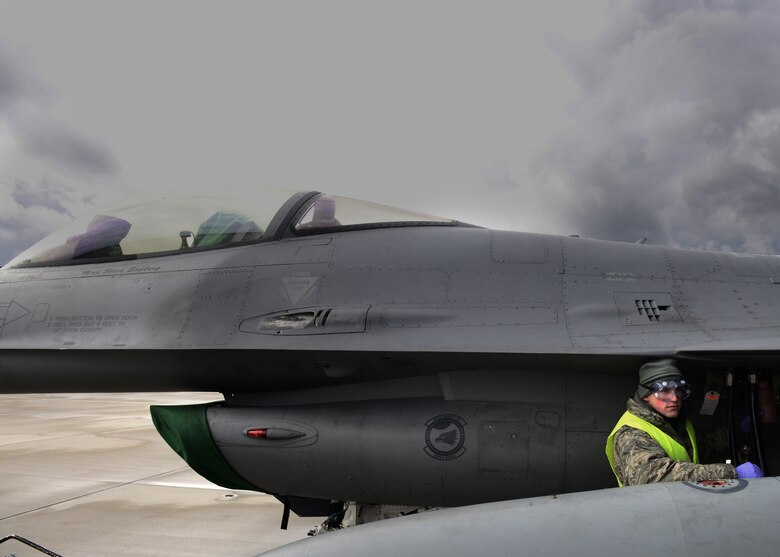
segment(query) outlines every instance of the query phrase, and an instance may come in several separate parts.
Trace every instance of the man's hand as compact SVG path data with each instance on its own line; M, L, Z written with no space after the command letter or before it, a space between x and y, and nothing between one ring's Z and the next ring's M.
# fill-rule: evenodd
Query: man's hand
M750 462L746 462L737 467L736 466L737 477L741 479L764 477L764 473L759 467L754 464Z

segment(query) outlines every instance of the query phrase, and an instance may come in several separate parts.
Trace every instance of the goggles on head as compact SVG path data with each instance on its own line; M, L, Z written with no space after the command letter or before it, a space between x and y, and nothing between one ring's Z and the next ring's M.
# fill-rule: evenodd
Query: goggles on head
M673 380L657 381L650 386L650 390L655 397L664 402L670 402L675 395L678 400L686 400L692 394L692 389L686 381L681 379L682 380Z

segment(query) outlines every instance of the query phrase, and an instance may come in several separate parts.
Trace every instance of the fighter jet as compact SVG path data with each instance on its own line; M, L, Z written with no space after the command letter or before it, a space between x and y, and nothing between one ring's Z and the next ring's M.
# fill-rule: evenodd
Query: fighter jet
M493 503L428 512L360 526L296 542L262 554L268 557L339 557L345 553L383 557L410 555L461 557L488 555L492 557L513 557L521 555L567 557L615 557L619 556L656 557L660 555L699 557L742 555L771 557L777 554L777 522L772 515L780 490L777 478L699 482L673 482Z
M223 399L207 405L151 408L155 425L169 444L199 473L221 486L270 492L300 515L323 516L345 501L376 505L448 507L596 489L616 485L604 453L605 440L634 388L638 366L655 358L677 357L694 387L692 417L701 431L736 422L758 404L760 436L737 428L731 448L759 451L767 475L778 474L778 428L772 420L780 361L780 258L772 256L695 251L649 245L496 230L317 192L262 191L251 199L200 197L184 193L127 201L76 220L10 261L0 272L0 392L167 391L199 390L223 392Z

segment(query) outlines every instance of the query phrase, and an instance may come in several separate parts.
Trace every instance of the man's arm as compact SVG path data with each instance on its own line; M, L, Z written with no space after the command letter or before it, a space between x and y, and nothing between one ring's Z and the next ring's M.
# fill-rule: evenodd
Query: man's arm
M687 462L678 462L668 457L662 447L647 433L638 429L626 426L620 429L616 434L614 440L615 462L616 470L624 485L635 485L671 481L693 481L727 479L737 478L732 464L694 464Z

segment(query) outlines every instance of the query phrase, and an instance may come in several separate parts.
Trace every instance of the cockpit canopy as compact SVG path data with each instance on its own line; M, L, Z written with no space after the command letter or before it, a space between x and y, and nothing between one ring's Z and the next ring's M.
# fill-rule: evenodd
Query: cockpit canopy
M136 197L85 215L51 234L9 262L4 268L57 266L177 254L279 239L284 236L307 235L370 228L397 226L430 226L455 225L455 221L342 197L325 195L317 192L292 192L285 190L266 189L248 196L234 197L201 196L184 193Z

